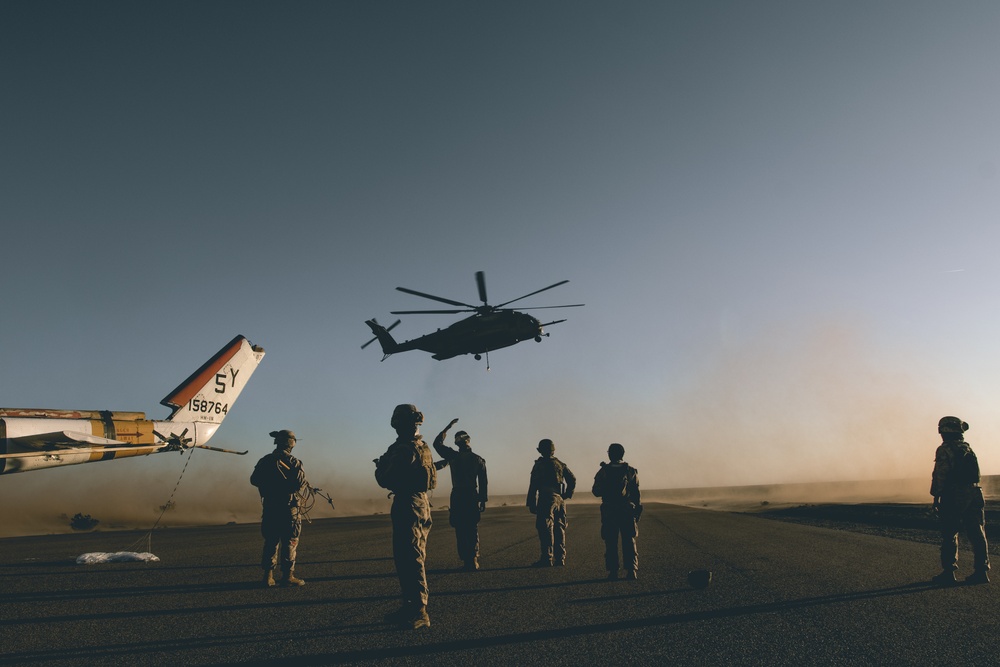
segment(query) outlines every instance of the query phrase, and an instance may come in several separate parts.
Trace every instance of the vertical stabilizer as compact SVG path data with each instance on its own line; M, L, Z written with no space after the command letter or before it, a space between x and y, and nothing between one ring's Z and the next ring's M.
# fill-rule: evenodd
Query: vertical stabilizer
M398 319L391 327L387 328L379 324L374 318L365 322L369 327L379 342L384 355L388 356L398 351L399 346L388 331L400 323ZM368 346L367 343L362 347Z
M264 349L253 345L244 336L237 336L228 344L165 398L160 403L174 410L167 421L220 424L226 416L264 355Z

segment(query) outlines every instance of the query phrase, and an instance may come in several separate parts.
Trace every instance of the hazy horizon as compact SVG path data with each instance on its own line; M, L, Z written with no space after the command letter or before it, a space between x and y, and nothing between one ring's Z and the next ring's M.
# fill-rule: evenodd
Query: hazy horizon
M998 246L1000 242L1000 87L995 85L1000 4L920 0L831 3L787 2L366 3L178 2L166 4L13 1L0 4L0 71L6 84L0 127L6 325L0 335L0 406L142 411L155 420L169 413L157 402L236 334L243 334L268 353L211 444L251 452L242 458L197 451L177 492L176 505L220 514L256 503L248 478L256 460L271 450L270 430L293 428L309 480L344 497L379 497L371 463L395 438L388 419L396 403L415 403L425 414L428 441L455 416L487 463L494 494L515 494L525 487L538 440L547 437L586 486L611 442L620 442L648 488L930 477L940 416L960 416L987 475L1000 473ZM490 369L468 356L439 362L419 351L382 358L363 321L436 304L394 289L400 286L464 302L476 302L475 272L482 270L494 305L565 279L571 282L514 305L587 304L553 314L550 337L492 352ZM145 517L168 499L186 459L166 455L0 477L0 500L12 508L40 502L60 514L118 505ZM458 315L407 315L393 334L406 340L455 322Z
M0 538L52 534L67 534L92 531L72 528L72 519L77 514L98 521L93 530L109 532L124 531L154 531L185 527L254 523L260 520L260 505L244 497L224 499L216 493L207 498L191 499L182 494L171 500L173 506L164 512L163 504L125 507L108 497L79 503L85 510L59 509L44 502L33 503L0 526ZM927 479L910 478L879 480L845 480L807 483L688 487L666 489L642 488L643 503L669 503L722 511L747 511L791 505L837 503L887 503L930 504ZM332 510L325 498L317 497L308 517L312 520L342 517L388 514L392 502L383 495L360 497L337 496L334 489L331 496L336 507ZM525 493L515 494L492 494L487 509L501 507L522 507L526 513ZM600 499L591 495L589 482L583 480L569 504L572 515L572 505L600 503ZM432 511L447 512L449 489L437 489L431 496ZM984 476L983 487L988 500L995 498L1000 487L1000 476ZM143 497L140 492L129 492L131 497ZM447 521L435 523L441 529ZM331 495L331 489L323 489L324 494ZM147 503L156 502L147 497Z

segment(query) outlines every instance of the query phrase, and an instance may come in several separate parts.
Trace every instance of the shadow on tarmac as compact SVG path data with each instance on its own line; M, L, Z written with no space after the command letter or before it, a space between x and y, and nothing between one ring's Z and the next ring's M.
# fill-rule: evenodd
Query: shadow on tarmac
M418 646L413 645L375 649L297 656L295 660L297 665L341 664L364 660L373 660L421 656L547 640L571 638L583 635L622 632L639 629L759 614L767 614L845 602L921 593L940 588L928 582L917 582L912 584L868 591L861 591L713 610L664 615L641 619L631 619L626 621L577 626L437 643ZM261 661L257 664L285 664L283 660Z
M445 653L604 633L624 632L632 630L760 614L769 614L853 601L917 594L940 588L928 582L918 582L908 585L865 591L860 591L720 609L654 616L649 618L569 627L425 644L295 656L295 665L318 665L350 663L360 661L436 655ZM76 649L59 649L28 651L0 656L0 664L57 660L94 662L129 655L159 654L174 648L173 642L165 640L147 642L97 646ZM296 633L284 629L271 633L258 631L224 638L194 638L185 642L185 649L207 649L223 647L245 647L254 644L294 641ZM381 623L366 623L350 626L335 624L327 626L325 635L332 639L349 635L406 632ZM209 608L185 609L190 613L222 613L246 607L266 607L277 609L288 606L317 605L349 601L341 599L294 601ZM119 614L65 617L70 620L85 618L100 620L114 620ZM254 664L269 665L288 664L288 658L269 660L253 659ZM23 619L3 625L29 624L34 622L60 620L47 617L43 619ZM176 610L161 610L142 614L147 617L176 614ZM394 599L394 595L377 598L367 597L358 601L371 602ZM692 589L675 589L666 593L692 592ZM308 631L308 637L317 638L317 628ZM595 598L583 602L595 602L601 599Z

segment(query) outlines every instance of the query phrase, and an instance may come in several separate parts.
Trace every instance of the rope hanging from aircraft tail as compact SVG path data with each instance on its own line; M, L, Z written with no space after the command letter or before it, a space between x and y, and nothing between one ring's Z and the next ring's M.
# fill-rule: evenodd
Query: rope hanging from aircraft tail
M151 541L152 533L158 526L164 514L173 507L172 501L182 479L187 469L196 448L193 447L188 449L188 454L181 472L167 501L160 507L161 511L153 525L146 534L135 541L127 550L131 550L140 542L145 539L147 543L146 552L152 552Z
M296 494L298 504L297 509L298 514L308 522L312 523L309 514L314 507L317 496L326 500L332 509L336 509L331 496L325 493L319 487L314 487L307 482Z

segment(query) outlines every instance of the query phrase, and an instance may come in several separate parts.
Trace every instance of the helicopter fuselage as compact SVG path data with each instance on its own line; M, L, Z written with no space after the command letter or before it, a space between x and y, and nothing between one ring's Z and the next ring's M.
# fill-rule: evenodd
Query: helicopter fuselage
M399 344L389 332L402 321L398 320L387 328L381 325L373 318L365 322L375 336L363 345L362 349L378 339L383 351L383 360L398 352L417 350L429 352L434 359L441 360L472 353L477 360L485 353L489 370L489 352L514 345L532 338L539 343L544 335L543 326L564 322L565 319L554 320L543 325L537 318L504 306L564 284L569 280L564 280L497 305L490 305L487 300L484 272L478 271L475 276L481 305L474 305L398 286L399 291L446 304L454 308L390 311L394 314L452 314L471 312L475 314L434 332ZM521 309L539 309L580 307L585 304L569 304L557 306L534 306Z
M532 338L540 339L543 334L541 322L533 316L513 310L504 310L480 315L474 315L459 321L443 329L411 340L399 343L398 351L421 350L431 353L434 359L442 360L465 354L481 354L513 345Z

